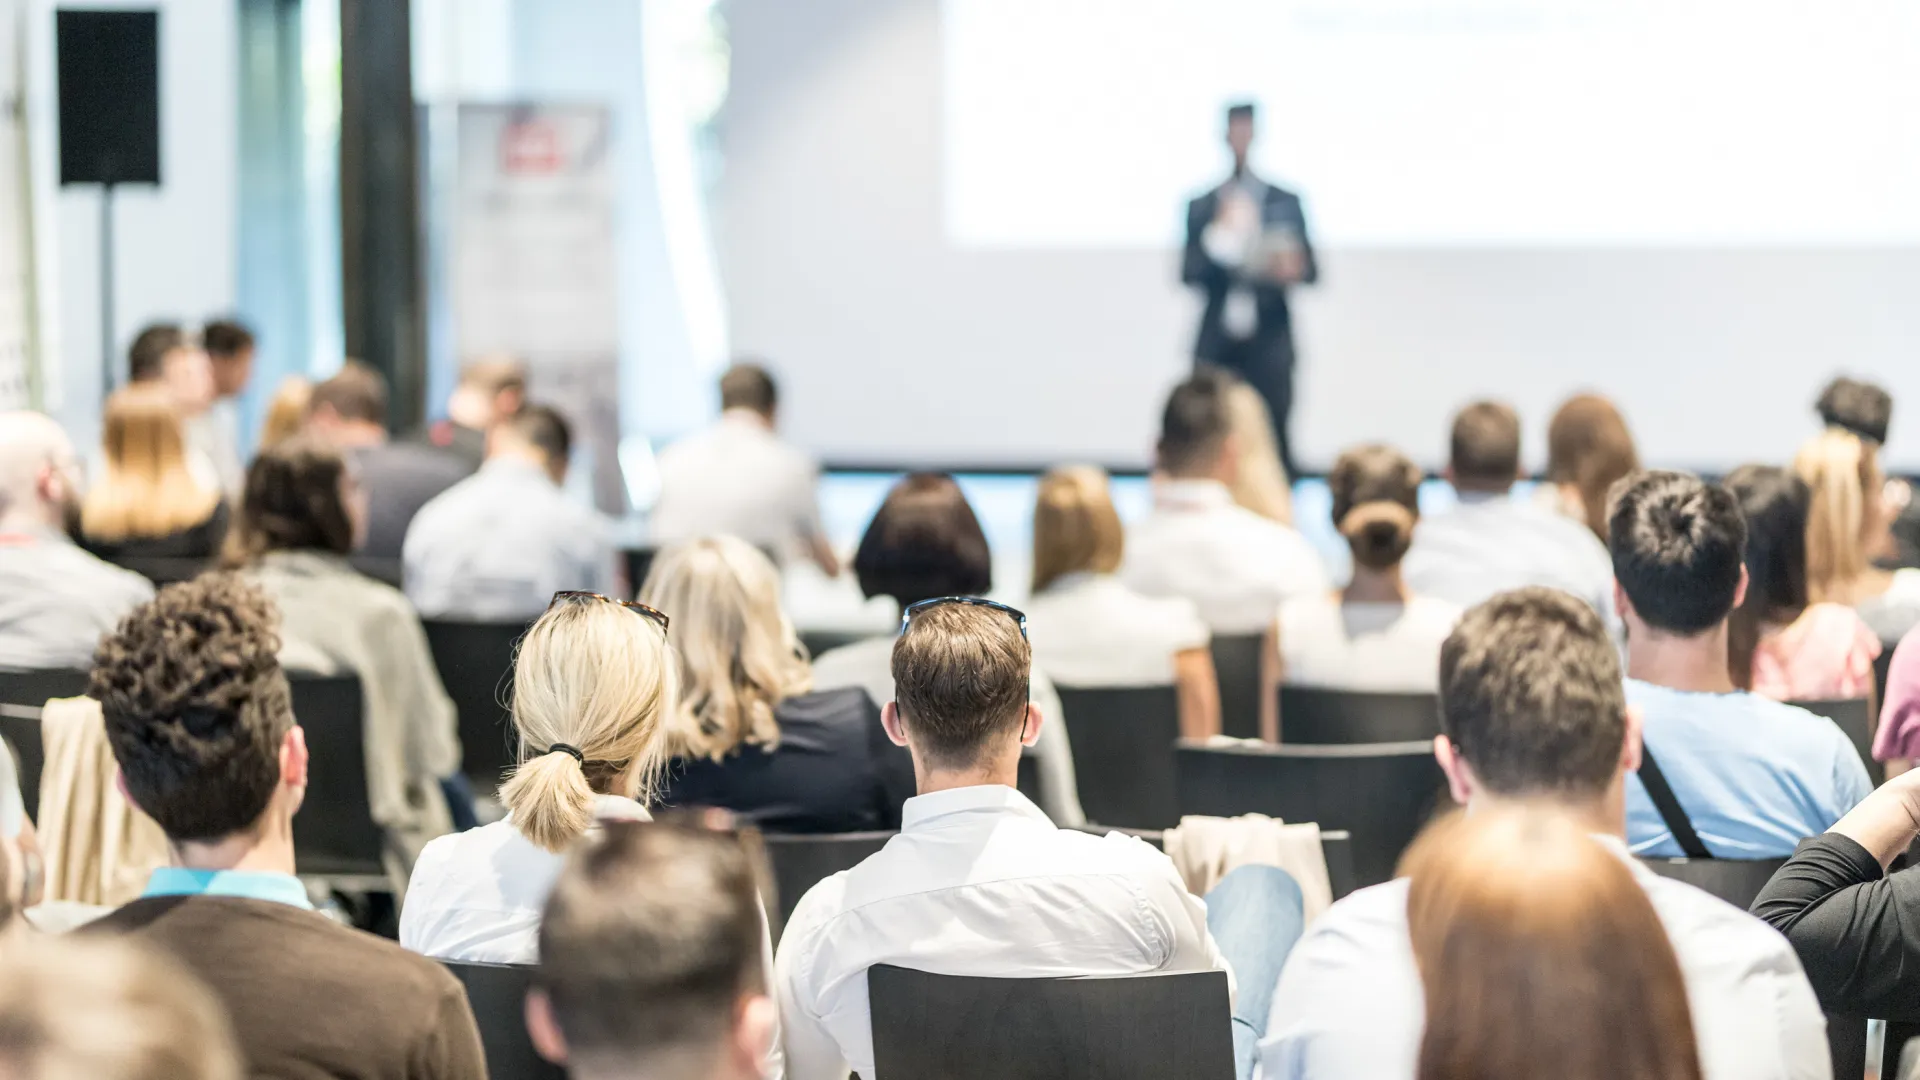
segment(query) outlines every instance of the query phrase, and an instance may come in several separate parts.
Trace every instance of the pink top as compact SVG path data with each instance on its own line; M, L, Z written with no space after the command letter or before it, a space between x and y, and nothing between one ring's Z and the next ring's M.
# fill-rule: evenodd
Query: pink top
M1880 761L1920 758L1920 626L1902 637L1892 657L1878 732L1873 747L1873 757Z
M1874 685L1873 664L1883 648L1877 636L1852 607L1830 603L1811 604L1791 625L1764 633L1753 657L1752 692L1781 701L1810 701L1867 698Z

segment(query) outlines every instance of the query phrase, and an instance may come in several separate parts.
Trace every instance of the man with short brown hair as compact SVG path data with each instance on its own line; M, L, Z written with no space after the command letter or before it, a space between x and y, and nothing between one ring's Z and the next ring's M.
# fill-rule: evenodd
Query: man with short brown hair
M1031 660L1024 614L989 601L943 596L909 606L892 658L896 700L882 710L887 735L912 754L919 794L903 805L901 834L854 869L825 880L805 895L785 930L776 965L775 987L784 1026L789 1080L823 1080L874 1071L865 971L879 963L951 974L999 977L1121 976L1153 972L1224 970L1243 982L1233 1021L1242 1080L1251 1073L1258 1033L1265 1027L1268 995L1302 922L1299 885L1275 866L1244 866L1226 875L1204 903L1188 893L1168 857L1137 838L1060 830L1015 787L1021 749L1034 743L1046 718L1027 699Z
M1521 423L1515 411L1502 401L1477 401L1457 412L1451 430L1446 477L1457 493L1457 507L1422 517L1401 570L1412 593L1470 607L1500 592L1535 585L1561 589L1586 601L1605 618L1611 618L1611 568L1605 548L1582 524L1512 493L1522 471Z

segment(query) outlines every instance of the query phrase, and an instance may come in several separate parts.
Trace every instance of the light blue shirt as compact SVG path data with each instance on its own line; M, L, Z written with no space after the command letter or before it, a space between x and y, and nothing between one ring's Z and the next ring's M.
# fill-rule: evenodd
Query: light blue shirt
M428 502L411 521L403 548L405 591L422 617L486 621L526 620L541 614L557 590L583 590L612 595L616 590L616 553L607 522L591 508L569 498L539 466L523 461L496 458Z
M1825 831L1872 791L1872 784L1853 744L1832 721L1802 709L1744 692L1722 694L1679 691L1628 678L1627 701L1644 713L1644 741L1704 845L1715 857L1757 859L1791 856L1799 840ZM1628 842L1636 855L1675 857L1683 855L1636 775L1627 780Z
M1553 587L1581 598L1610 620L1613 573L1607 548L1584 525L1554 511L1505 494L1462 492L1457 508L1419 520L1402 570L1409 589L1417 595L1444 599L1467 609L1501 592L1528 586Z
M181 896L215 896L238 897L274 902L308 910L313 910L305 886L294 875L261 871L218 871L196 870L174 867L162 867L153 871L142 897Z

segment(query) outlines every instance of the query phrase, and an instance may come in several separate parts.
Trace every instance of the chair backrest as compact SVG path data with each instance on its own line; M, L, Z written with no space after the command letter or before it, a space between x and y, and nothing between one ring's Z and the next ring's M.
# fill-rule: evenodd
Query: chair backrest
M440 680L456 706L462 751L462 772L482 793L492 793L515 760L516 742L509 711L515 645L528 628L525 622L489 623L422 620Z
M1744 910L1749 908L1770 879L1788 861L1783 858L1751 860L1670 858L1642 858L1643 864L1660 876L1690 884Z
M643 584L660 549L653 547L630 547L622 549L621 554L624 570L627 576L628 588L636 594Z
M384 830L372 819L365 757L363 692L357 677L293 674L290 679L292 708L309 750L308 796L292 822L297 864L302 874L321 876L383 876Z
M1118 688L1076 688L1060 686L1058 692L1068 731L1080 800L1089 821L1111 826L1138 829L1163 829L1178 824L1178 804L1175 790L1172 746L1179 737L1178 696L1173 686Z
M774 878L778 904L778 923L772 929L776 937L781 933L804 894L817 883L841 871L850 869L882 848L896 833L891 830L838 834L798 835L767 834L763 837Z
M798 635L810 656L817 657L834 649L853 644L874 636L871 632L837 630L803 629L798 631Z
M476 1024L486 1059L487 1075L494 1080L565 1080L565 1069L543 1060L534 1048L526 1027L524 1005L534 971L533 967L441 961L463 984Z
M1216 971L1094 979L1017 979L947 976L878 964L867 971L876 1075L919 1080L1130 1080L1230 1080L1235 1074L1230 1007L1226 974Z
M1362 887L1390 880L1399 857L1444 798L1444 777L1434 759L1430 741L1358 745L1302 746L1243 743L1214 746L1185 740L1176 745L1176 771L1181 813L1227 817L1258 812L1290 822L1314 822L1325 828L1350 832L1355 886Z
M1258 738L1261 694L1261 660L1265 639L1263 635L1217 636L1212 638L1210 647L1218 684L1223 734L1237 738Z
M1875 724L1869 701L1863 698L1851 699L1809 700L1794 701L1790 703L1831 720L1844 732L1852 743L1876 786L1885 780L1884 764L1873 759L1871 751Z
M88 672L63 670L0 671L0 734L13 749L25 808L30 817L38 818L38 799L45 758L41 727L41 710L49 699L83 696L87 692Z
M1434 738L1440 731L1437 697L1433 694L1353 692L1324 688L1284 686L1279 690L1281 742L1295 744L1340 744L1402 742Z

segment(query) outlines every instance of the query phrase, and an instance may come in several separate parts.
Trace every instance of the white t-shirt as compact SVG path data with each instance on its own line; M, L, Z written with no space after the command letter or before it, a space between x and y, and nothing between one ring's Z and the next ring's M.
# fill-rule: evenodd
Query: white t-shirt
M1224 484L1209 480L1169 480L1157 482L1153 512L1128 531L1121 579L1144 596L1188 598L1213 634L1258 634L1268 628L1283 599L1331 587L1326 571L1314 548L1297 531L1240 507Z
M1350 691L1420 693L1437 692L1440 647L1461 616L1461 608L1447 601L1415 596L1405 604L1377 603L1342 603L1336 593L1326 592L1292 598L1281 606L1278 622L1285 683Z
M1862 600L1855 606L1862 618L1888 647L1894 646L1910 630L1920 623L1920 569L1902 568L1893 573L1888 589L1878 596Z
M1165 686L1174 682L1174 654L1207 646L1211 635L1192 602L1182 598L1141 596L1112 574L1076 573L1061 577L1025 604L1035 658L1057 684L1078 688Z

